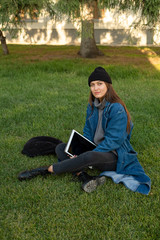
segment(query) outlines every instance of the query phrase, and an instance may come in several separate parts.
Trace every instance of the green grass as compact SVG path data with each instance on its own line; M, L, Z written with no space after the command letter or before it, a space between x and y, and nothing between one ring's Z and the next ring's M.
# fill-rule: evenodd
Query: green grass
M160 219L159 202L160 190L159 163L160 137L159 133L160 125L160 73L154 65L146 63L147 57L146 55L144 65L120 62L115 64L105 62L105 58L89 59L82 59L76 56L77 47L69 47L29 46L10 46L9 48L11 54L7 56L0 55L0 124L1 128L0 141L0 182L1 186L0 207L0 239L5 240L33 240L55 240L113 240L117 239L124 240L146 240L160 239L159 223ZM70 174L64 174L60 176L50 176L46 178L38 177L30 181L22 182L17 181L17 174L21 171L43 165L48 165L57 161L56 156L29 158L21 154L22 147L31 137L43 135L56 137L66 142L73 127L82 133L84 123L89 90L87 83L88 75L98 65L104 66L112 77L113 85L117 92L125 102L131 114L134 124L134 129L131 142L134 148L138 153L139 160L152 181L151 193L147 196L132 192L121 184L115 185L111 179L107 179L106 183L91 194L83 192L78 182L73 182ZM138 52L138 48L127 48L100 47L104 51L116 58L122 50L124 59L128 57L130 49L133 54L133 49ZM49 58L47 54L56 54L59 50L63 56L58 59ZM33 58L37 56L45 55L46 59ZM143 57L139 52L139 59L137 53L137 61ZM90 171L91 174L97 174L97 171ZM70 57L64 56L68 51ZM159 50L155 48L157 55Z

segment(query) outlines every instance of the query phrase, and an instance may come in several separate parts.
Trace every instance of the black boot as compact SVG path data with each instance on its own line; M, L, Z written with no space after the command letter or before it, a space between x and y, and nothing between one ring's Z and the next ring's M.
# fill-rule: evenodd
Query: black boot
M20 181L27 180L31 179L39 175L43 175L43 176L48 174L52 174L48 171L48 165L46 168L46 166L44 167L40 167L35 169L29 170L22 172L18 175L18 178Z
M83 182L82 183L82 188L85 192L89 193L95 190L96 190L97 186L101 185L105 183L105 177L103 176L91 176L84 172L82 172L78 177L79 181Z

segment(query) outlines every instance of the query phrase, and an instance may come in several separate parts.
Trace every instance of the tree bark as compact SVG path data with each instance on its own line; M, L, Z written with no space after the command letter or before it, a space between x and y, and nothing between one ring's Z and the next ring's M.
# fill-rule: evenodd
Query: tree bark
M4 55L8 55L9 53L9 52L6 42L6 37L4 37L2 32L0 29L0 39L2 47L2 50Z
M81 44L79 53L82 57L87 58L93 58L97 56L103 55L103 54L98 48L96 45L95 39L94 36L94 21L93 19L91 20L83 20L82 23L81 40Z

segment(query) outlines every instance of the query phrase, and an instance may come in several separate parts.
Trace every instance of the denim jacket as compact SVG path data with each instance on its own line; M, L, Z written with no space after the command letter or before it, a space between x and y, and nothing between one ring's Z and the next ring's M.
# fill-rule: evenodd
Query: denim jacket
M104 139L93 151L109 152L115 150L118 155L117 168L115 174L119 174L125 177L129 175L134 179L136 183L139 182L135 190L135 185L132 190L137 191L146 194L148 194L150 190L150 179L145 173L137 158L137 154L133 148L130 143L130 139L133 125L131 121L131 130L129 135L126 130L127 124L127 115L125 110L123 106L119 103L111 103L107 102L103 112L102 121L102 127L104 131ZM88 103L86 120L85 125L83 131L85 137L92 141L93 141L98 121L98 109L93 105L93 111L91 107Z

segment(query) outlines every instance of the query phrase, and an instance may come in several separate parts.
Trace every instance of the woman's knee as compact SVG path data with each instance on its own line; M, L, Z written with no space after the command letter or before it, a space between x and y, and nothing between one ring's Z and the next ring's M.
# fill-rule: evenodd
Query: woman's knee
M86 159L91 159L95 156L94 155L93 151L88 151L84 153L83 152L83 157Z
M65 143L61 143L57 145L55 149L56 156L57 154L58 156L59 152L63 152L64 152L64 151L66 144Z

